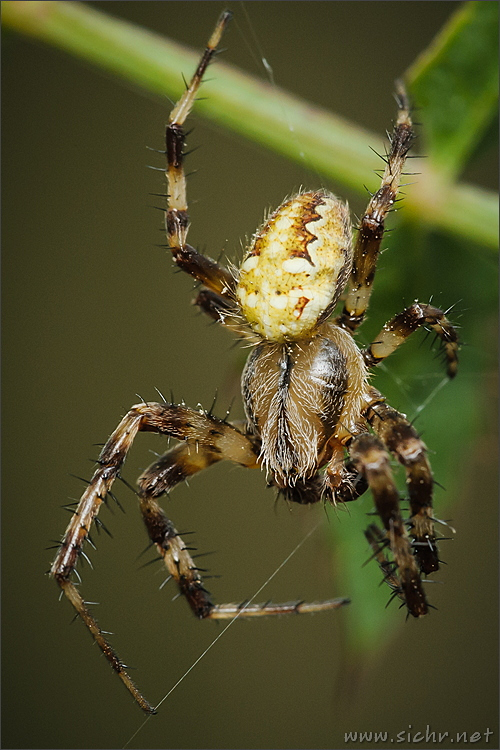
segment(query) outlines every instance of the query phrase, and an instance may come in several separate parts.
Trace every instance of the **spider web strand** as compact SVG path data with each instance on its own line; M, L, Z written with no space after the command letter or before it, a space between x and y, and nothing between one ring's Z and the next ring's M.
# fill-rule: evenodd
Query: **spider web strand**
M158 703L155 707L156 712L159 708L197 665L225 633L241 615L245 610L259 595L263 590L279 572L308 539L317 530L322 521L319 521L302 539L253 595L199 656ZM129 746L132 741L149 721L152 718L150 714L144 721L123 747L123 750Z

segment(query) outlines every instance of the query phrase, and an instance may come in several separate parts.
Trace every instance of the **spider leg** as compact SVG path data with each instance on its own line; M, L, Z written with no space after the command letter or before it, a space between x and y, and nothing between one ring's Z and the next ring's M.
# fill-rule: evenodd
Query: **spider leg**
M181 594L185 596L194 614L200 619L229 619L237 615L243 617L252 617L278 614L303 613L335 609L347 603L347 599L338 599L312 603L298 602L254 604L239 603L215 604L211 601L209 592L205 589L198 569L185 544L157 501L157 497L171 489L178 483L216 461L232 457L225 453L224 440L215 446L219 452L214 454L213 447L200 440L195 447L188 443L176 447L168 452L146 470L139 480L139 495L141 512L150 538L163 558L168 572L177 583ZM253 453L253 464L246 464L255 466L257 457Z
M111 665L142 710L149 714L154 714L157 712L150 703L146 700L130 677L126 670L126 666L122 662L107 640L92 614L90 612L76 586L71 581L52 572L59 584L62 590L88 628L96 642Z
M246 603L213 605L204 587L195 564L177 532L155 498L193 474L220 460L228 459L249 468L258 466L258 458L252 442L234 426L207 413L174 404L144 403L132 407L105 444L98 459L98 466L74 513L65 533L58 553L51 568L51 574L86 625L111 665L134 698L145 712L154 714L154 709L140 693L87 607L76 586L70 579L94 521L106 496L110 492L136 436L141 431L154 432L173 437L184 442L162 457L141 476L139 498L141 510L149 535L196 615L201 618L226 619L239 615L248 617L274 614L311 612L337 608L347 603L346 598L313 603L294 602L245 606Z
M197 567L181 537L159 504L157 498L173 489L177 484L214 463L225 458L230 458L230 451L226 455L221 442L217 443L212 435L209 442L200 435L201 439L195 443L185 443L177 446L162 456L144 472L138 480L140 508L149 537L156 547L170 575L177 583L181 594L185 597L196 617L204 619L210 616L214 607L209 593L205 588ZM249 465L257 465L257 457L250 448L253 460ZM241 440L246 440L242 434Z
M393 480L387 453L381 440L372 434L364 433L354 438L350 446L350 454L355 467L366 479L372 491L376 508L385 529L385 544L390 547L397 567L397 579L394 575L393 583L395 587L398 579L409 611L415 618L424 615L428 612L428 606L422 587L420 575L399 506L399 494ZM382 555L383 542L377 542L377 560L378 552Z
M447 373L450 378L454 377L457 371L459 342L456 330L450 323L443 312L439 308L416 302L388 322L382 329L380 333L372 343L363 352L365 362L368 367L373 367L394 352L414 331L423 326L427 326L433 329L441 341L447 365Z
M346 288L347 292L343 311L335 323L352 332L362 323L369 303L381 242L383 238L385 218L395 203L405 159L414 137L406 92L401 82L396 83L399 110L398 115L390 141L390 149L385 160L386 165L379 190L371 198L360 224L354 251L352 273Z
M350 502L355 500L365 493L368 488L368 483L365 476L357 470L352 462L348 462L345 466L345 474L332 492L331 499L334 504Z
M196 444L206 445L203 455L204 466L226 457L247 466L256 465L256 456L249 440L229 424L199 411L172 404L143 403L133 407L122 420L105 445L100 455L97 468L75 511L63 537L60 548L51 568L51 574L84 622L115 671L143 710L154 714L154 710L137 689L120 660L106 639L75 585L70 579L100 508L119 473L135 437L139 431L150 431L168 435L191 444L192 448L191 467L196 461ZM185 461L184 474L190 468ZM178 476L182 471L182 464L177 469Z
M224 325L237 335L256 342L260 340L251 330L236 306L232 301L219 295L208 289L201 289L193 303L199 307L202 311L214 320Z
M323 482L323 496L326 500L330 500L333 504L349 502L355 500L363 494L367 490L368 486L366 479L362 474L358 472L352 461L345 462L345 451L344 446L340 440L332 440L330 444L331 456L326 466Z
M178 266L217 294L230 297L235 284L232 274L213 260L202 255L186 243L189 224L187 208L186 182L183 164L184 160L184 143L185 139L184 124L194 104L204 73L215 54L224 29L231 17L231 13L225 10L221 15L196 70L186 90L171 112L166 129L167 180L169 201L165 216L165 224L169 244L174 259Z
M374 390L374 401L366 412L366 419L389 450L405 468L411 513L410 522L410 534L412 538L415 556L421 571L426 574L439 570L439 561L433 519L432 499L433 487L433 479L425 445L414 428L408 421L405 416L382 401L383 397Z
M221 322L234 313L234 307L229 300L207 289L201 289L197 296L193 302L197 306L210 317L215 320Z
M405 602L405 596L395 570L396 564L388 559L385 550L387 540L386 539L383 532L373 523L365 530L365 536L373 551L372 558L376 559L384 575L383 581L387 583L393 592L390 601L397 596Z

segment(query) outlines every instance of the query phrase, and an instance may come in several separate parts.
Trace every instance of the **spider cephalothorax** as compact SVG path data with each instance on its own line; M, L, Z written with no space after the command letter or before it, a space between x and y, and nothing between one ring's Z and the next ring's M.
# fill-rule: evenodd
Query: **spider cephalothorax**
M227 459L248 468L262 467L271 483L290 501L309 504L323 499L336 503L355 500L370 486L383 530L372 524L365 533L388 584L415 618L429 611L420 576L439 569L432 508L433 479L423 442L405 416L387 405L382 395L367 383L369 370L390 355L412 332L423 326L433 329L442 342L450 378L456 374L458 344L456 333L440 309L416 302L388 322L367 349L359 349L352 335L366 316L386 216L395 202L405 159L413 138L408 102L402 83L397 86L398 115L390 142L380 188L370 199L353 244L347 205L325 190L302 192L281 204L254 236L238 272L230 271L187 245L188 219L185 180L183 168L184 126L205 71L214 54L230 14L225 11L220 18L188 88L171 113L166 130L167 175L169 202L165 214L168 242L176 264L203 285L195 301L204 312L253 344L241 381L247 422L234 424L205 412L172 403L140 403L128 412L103 447L96 470L65 533L51 572L118 674L144 711L155 712L134 684L92 616L71 578L90 529L139 431L157 432L181 441L150 466L139 479L138 498L148 536L197 617L217 619L337 609L349 600L341 599L313 603L213 604L187 547L157 501L160 496L180 482L216 462ZM411 518L404 522L399 507L400 498L390 471L389 453L405 467ZM345 304L337 319L329 320L343 292Z

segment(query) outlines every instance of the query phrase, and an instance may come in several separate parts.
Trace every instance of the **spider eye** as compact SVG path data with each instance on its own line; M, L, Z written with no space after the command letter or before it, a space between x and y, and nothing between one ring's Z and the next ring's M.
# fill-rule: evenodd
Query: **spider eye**
M244 315L254 330L266 340L278 342L303 338L311 334L325 310L335 305L351 271L352 260L351 229L347 206L330 193L322 191L300 194L285 203L276 210L257 233L242 263L236 295Z

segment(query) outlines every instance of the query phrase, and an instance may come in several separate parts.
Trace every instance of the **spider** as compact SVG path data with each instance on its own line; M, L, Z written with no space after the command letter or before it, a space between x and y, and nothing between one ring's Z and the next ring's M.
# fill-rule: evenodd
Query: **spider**
M139 505L148 535L197 618L221 619L336 609L349 602L344 598L312 603L213 604L191 554L157 500L184 479L224 459L245 467L265 469L269 482L289 501L308 505L322 500L337 504L353 501L370 487L383 529L371 524L366 535L388 584L415 618L427 614L428 606L420 578L439 569L432 505L433 479L424 444L405 416L392 408L369 382L369 370L389 356L411 333L423 326L433 329L441 341L450 379L457 373L458 334L439 308L416 302L390 320L366 349L360 350L352 337L366 315L384 230L384 219L395 203L405 158L414 139L408 101L403 85L397 84L398 113L388 149L380 188L371 197L353 243L348 206L325 189L301 192L283 203L254 235L238 270L226 268L198 252L186 242L189 227L184 169L184 124L192 108L204 74L215 53L231 14L226 11L221 15L189 85L169 116L166 132L168 203L164 216L168 243L176 265L202 285L195 302L204 312L253 345L241 379L246 421L233 423L207 412L172 403L141 403L132 407L104 445L95 471L64 534L51 573L138 704L147 714L156 712L139 691L93 617L72 578L89 533L139 431L157 432L180 441L145 471L137 482ZM405 467L411 518L402 520L400 500L390 468L390 453ZM336 319L330 320L342 293L344 307Z

